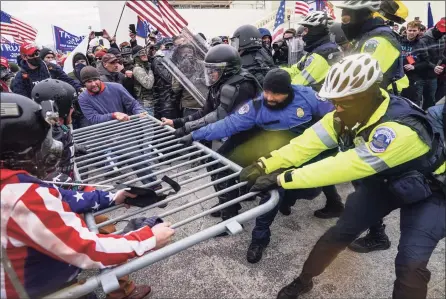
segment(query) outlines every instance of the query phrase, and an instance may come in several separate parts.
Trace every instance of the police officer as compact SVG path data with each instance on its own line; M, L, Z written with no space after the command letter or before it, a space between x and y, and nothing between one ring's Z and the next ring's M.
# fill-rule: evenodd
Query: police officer
M241 64L243 68L247 70L256 77L260 84L263 85L263 80L270 69L275 68L275 65L271 55L262 47L262 37L258 29L252 25L243 25L236 30L231 38L231 44L239 53L241 57Z
M400 208L400 219L401 237L395 262L396 278L394 285L393 298L425 298L430 275L426 267L433 251L440 240L445 236L446 228L445 173L446 169L444 141L426 113L406 99L389 94L379 87L383 76L377 61L367 54L356 54L345 58L330 69L319 96L328 98L336 107L336 111L328 114L300 136L292 140L289 145L272 152L270 158L263 158L242 171L240 177L254 183L251 191L267 190L279 186L285 189L301 189L358 180L356 191L348 196L345 210L338 222L319 239L303 266L300 276L280 291L277 298L295 298L313 288L312 279L324 271L342 250L372 224L396 209ZM340 146L341 152L335 156L279 175L273 172L281 168L298 167L323 151Z
M311 88L291 84L291 77L286 71L279 69L272 69L265 78L263 95L243 105L238 111L215 123L206 126L196 131L192 132L191 137L194 141L205 140L210 141L230 137L227 142L231 141L231 136L241 132L250 130L255 127L259 127L263 129L262 133L249 135L246 142L240 145L228 157L239 165L248 165L257 159L286 144L334 108L331 103L319 99ZM252 240L247 253L247 262L254 263L260 261L264 250L270 242L270 227L280 207L282 213L289 215L290 211L286 212L296 199L312 199L320 194L320 188L315 189L288 191L281 195L281 203L274 209L268 213L257 218L255 227L252 233ZM331 202L341 200L334 186L323 187L326 197L332 197ZM260 204L265 202L270 198L262 197ZM220 201L221 205L225 201Z
M261 92L261 87L255 77L241 67L241 61L240 56L234 48L226 44L223 44L212 47L205 56L205 74L206 84L209 88L208 96L204 107L196 112L185 117L176 119L162 118L163 125L168 125L178 129L175 133L177 137L183 136L206 125L222 119L240 105L253 98Z
M334 22L332 17L321 11L315 11L307 15L299 24L305 27L302 38L305 43L304 49L307 53L297 64L285 69L290 72L293 84L309 86L316 90L319 90L330 67L340 59L342 55L336 44L330 40L329 28Z
M397 13L392 11L389 3L394 1L350 0L352 1L344 1L336 6L342 9L342 23L341 27L348 39L353 42L352 53L368 53L379 62L380 67L384 74L384 77L381 83L381 87L397 94L404 88L409 87L409 82L407 77L404 73L400 44L394 32L385 24L381 17L382 13L388 17ZM388 237L385 232L385 226L382 219L370 228L366 236L357 240L348 247L357 252L365 253L377 250L385 250L390 248L390 242Z

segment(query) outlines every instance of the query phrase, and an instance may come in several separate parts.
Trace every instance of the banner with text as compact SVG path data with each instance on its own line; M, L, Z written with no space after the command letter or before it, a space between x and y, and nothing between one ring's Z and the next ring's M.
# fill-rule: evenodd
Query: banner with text
M70 33L69 33L61 28L53 25L53 27L55 46L56 50L60 51L64 53L70 52L72 51L80 44L84 37L82 36L77 36Z
M9 39L3 36L1 36L1 40L0 47L1 47L0 52L0 56L5 57L8 61L17 63L16 57L20 55L20 45L14 42L12 37Z

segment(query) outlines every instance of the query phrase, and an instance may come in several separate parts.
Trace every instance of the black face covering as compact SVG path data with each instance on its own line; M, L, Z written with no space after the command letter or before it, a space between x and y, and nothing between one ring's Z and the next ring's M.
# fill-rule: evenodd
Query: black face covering
M321 39L323 37L328 35L328 31L327 27L320 25L321 26L309 27L308 31L309 32L302 37L302 38L306 45L306 46L310 46Z
M435 39L437 40L441 38L446 34L442 32L440 32L435 26L432 30L432 34Z
M82 69L87 65L80 63L76 65L75 68L75 73L77 78L80 78L80 73Z
M342 16L349 16L350 20L348 24L341 23L341 27L347 39L351 41L357 38L360 34L363 26L365 22L369 19L371 14L370 10L366 9L354 10L346 9L342 9Z
M370 90L363 93L357 95L355 99L351 101L341 102L338 104L345 110L341 112L335 112L335 117L339 117L343 125L349 129L351 129L358 124L365 124L381 103L384 99L378 86L373 86Z
M33 66L38 67L36 66L40 66L41 60L41 58L40 57L37 57L33 58L28 58L27 62Z

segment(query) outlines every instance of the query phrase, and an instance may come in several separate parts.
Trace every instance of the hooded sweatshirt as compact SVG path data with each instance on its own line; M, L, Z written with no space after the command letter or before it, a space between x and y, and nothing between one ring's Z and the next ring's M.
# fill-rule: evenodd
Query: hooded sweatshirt
M409 71L405 71L406 74L411 82L416 82L414 81L422 80L427 68L429 67L429 59L427 50L423 45L423 44L418 36L415 40L410 41L406 38L401 39L401 50L402 48L401 54L403 58L403 65L409 64L408 57L412 57L415 61L414 66L414 70Z

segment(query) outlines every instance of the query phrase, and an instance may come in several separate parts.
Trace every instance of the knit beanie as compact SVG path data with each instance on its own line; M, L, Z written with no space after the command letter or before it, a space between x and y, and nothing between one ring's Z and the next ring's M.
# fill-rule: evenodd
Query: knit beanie
M91 66L86 66L81 70L80 74L80 78L82 83L85 83L86 81L96 79L96 80L100 79L100 75L96 68L95 68Z
M263 88L265 91L269 91L273 93L280 94L287 94L290 92L291 88L291 78L288 72L282 69L277 68L269 71L266 75L264 79Z
M55 58L56 56L53 51L54 50L52 50L48 48L44 48L40 51L40 55L39 55L42 60L49 54L52 54Z

